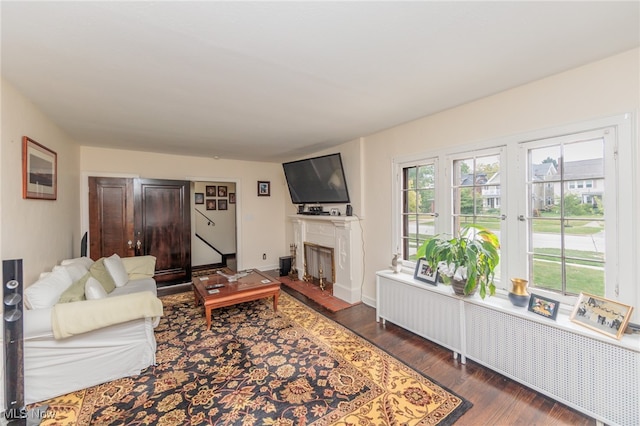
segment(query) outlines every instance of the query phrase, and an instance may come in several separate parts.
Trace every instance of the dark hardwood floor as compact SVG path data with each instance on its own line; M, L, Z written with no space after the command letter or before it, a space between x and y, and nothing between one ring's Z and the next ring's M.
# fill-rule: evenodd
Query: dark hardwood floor
M451 351L431 342L388 322L384 326L376 321L374 308L363 304L333 313L297 292L282 286L284 291L313 308L372 342L409 366L423 373L435 381L471 401L474 405L455 425L596 425L595 420L495 372L469 360L465 365L453 359Z

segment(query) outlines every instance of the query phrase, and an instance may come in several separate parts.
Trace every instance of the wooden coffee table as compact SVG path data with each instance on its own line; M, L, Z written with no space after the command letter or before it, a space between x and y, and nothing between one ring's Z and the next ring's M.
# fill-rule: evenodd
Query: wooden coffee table
M203 304L205 309L205 313L207 322L207 329L210 329L211 321L211 311L217 308L229 306L244 302L256 300L267 297L273 297L273 305L274 311L277 311L277 304L280 292L280 282L258 270L249 270L247 275L239 278L234 282L229 282L225 276L215 273L213 273L205 277L195 277L192 281L196 306ZM221 271L228 275L237 273L226 268ZM213 290L212 286L218 286Z

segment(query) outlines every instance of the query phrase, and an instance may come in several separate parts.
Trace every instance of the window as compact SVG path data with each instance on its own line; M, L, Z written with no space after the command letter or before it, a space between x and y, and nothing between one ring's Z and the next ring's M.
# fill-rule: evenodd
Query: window
M394 175L397 179L393 199L393 253L401 252L406 267L414 267L416 248L434 234L450 234L463 223L477 223L492 229L500 237L501 261L495 284L505 297L511 286L509 279L499 280L498 276L528 278L531 291L560 301L562 310L570 309L579 292L593 293L631 305L640 305L640 289L637 285L638 244L635 240L640 192L637 188L637 164L631 114L612 117L483 142L464 152L447 148L394 160Z
M616 214L604 204L607 175L612 175L614 171L605 169L605 157L614 153L606 146L614 144L603 130L537 141L525 144L527 159L527 173L526 190L528 206L526 218L527 230L527 266L530 286L546 289L565 295L577 295L582 291L603 296L605 292L607 247L605 237L608 230L604 214Z
M495 232L500 230L501 203L500 154L495 154L479 156L470 156L454 160L452 165L454 170L451 189L453 204L453 229L457 230L466 223L475 223L484 226Z
M402 167L402 258L415 261L415 254L419 246L434 235L434 222L436 217L435 202L436 170L435 162L426 162L421 164Z
M502 199L501 170L501 155L499 151L493 150L480 153L473 153L454 158L452 163L453 175L451 184L452 214L452 233L456 235L460 228L466 224L476 224L484 227L495 233L501 239L502 216L501 207L503 203ZM495 277L497 287L500 280L500 266L497 266Z

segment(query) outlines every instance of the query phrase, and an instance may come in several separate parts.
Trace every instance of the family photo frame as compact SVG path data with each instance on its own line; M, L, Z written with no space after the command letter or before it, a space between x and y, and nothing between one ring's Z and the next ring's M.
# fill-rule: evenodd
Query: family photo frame
M633 311L633 307L622 303L587 293L580 293L578 300L570 317L570 320L580 325L619 340L625 332Z
M23 199L32 199L57 200L57 153L49 149L29 137L23 136L23 153L22 157L23 179Z
M426 258L419 258L416 264L416 268L414 274L414 279L433 285L437 285L438 278L438 274L437 270L433 270L428 263Z
M556 320L558 309L560 304L558 301L534 294L531 294L528 305L528 311L547 318L554 320Z
M270 196L270 182L268 181L258 181L257 184L257 195L260 196Z

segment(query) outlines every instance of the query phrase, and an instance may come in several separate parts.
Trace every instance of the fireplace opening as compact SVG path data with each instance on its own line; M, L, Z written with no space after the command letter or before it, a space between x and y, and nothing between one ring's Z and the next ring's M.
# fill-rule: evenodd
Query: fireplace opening
M316 244L304 242L304 269L302 277L303 280L318 286L323 290L328 292L329 294L333 294L333 284L335 281L335 272L334 249Z

